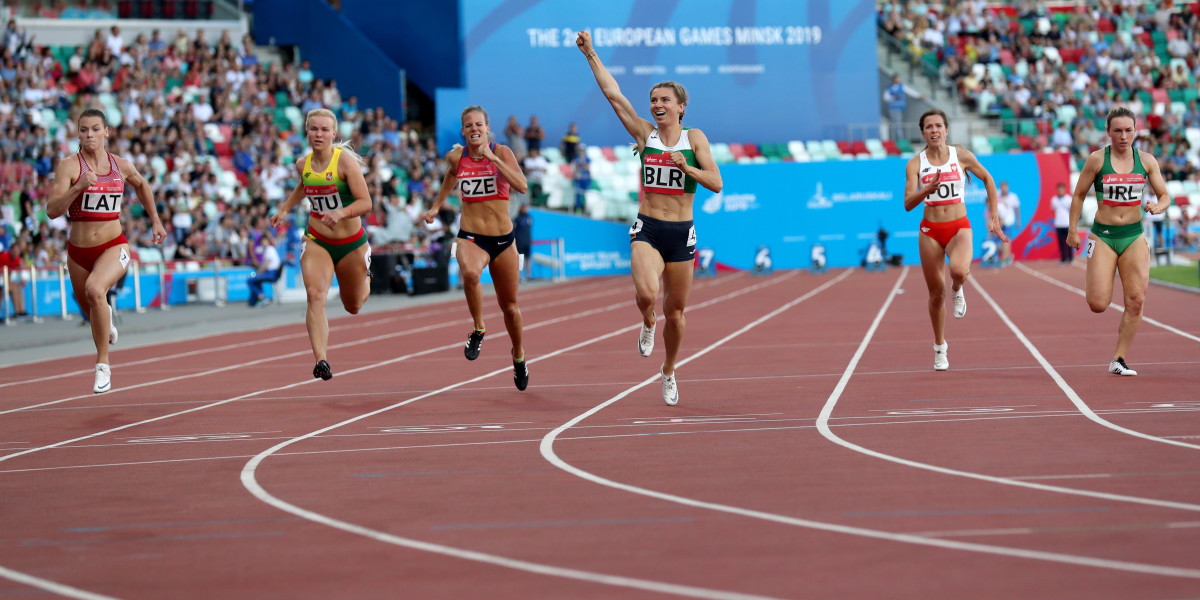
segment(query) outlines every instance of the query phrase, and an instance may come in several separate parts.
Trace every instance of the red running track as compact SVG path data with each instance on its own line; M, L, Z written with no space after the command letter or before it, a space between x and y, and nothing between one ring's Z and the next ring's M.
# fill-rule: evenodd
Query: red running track
M1200 401L1196 397L1200 317L1192 294L1153 286L1129 362L1143 375L1121 379L1105 372L1121 313L1091 314L1081 297L1082 269L1037 263L973 273L967 318L948 322L951 371L934 373L924 287L919 271L735 274L697 281L690 301L677 407L664 406L657 395L661 346L650 360L636 355L637 318L627 278L571 282L522 294L532 384L523 394L513 387L502 320L493 312L481 359L467 363L460 352L468 321L463 301L333 320L330 382L308 379L311 357L301 325L115 352L114 392L93 397L85 359L0 368L0 493L4 528L0 546L0 596L103 598L610 598L614 597L789 598L1180 598L1200 596Z

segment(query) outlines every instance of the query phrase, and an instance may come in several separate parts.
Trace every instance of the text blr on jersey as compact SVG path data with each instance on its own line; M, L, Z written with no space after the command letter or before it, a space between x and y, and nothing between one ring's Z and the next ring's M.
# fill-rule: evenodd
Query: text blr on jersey
M671 158L670 154L664 153L660 154L644 154L643 177L643 183L644 191L666 194L679 195L684 194L685 182L684 172L679 168Z

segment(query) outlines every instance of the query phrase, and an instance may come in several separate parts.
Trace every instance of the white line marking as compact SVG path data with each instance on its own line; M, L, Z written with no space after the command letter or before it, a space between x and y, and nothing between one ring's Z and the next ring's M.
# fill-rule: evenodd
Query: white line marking
M1200 445L1196 445L1146 434L1113 423L1101 417L1090 408L1040 352L1034 344L1029 340L986 291L977 279L973 281L975 287L1007 326L1081 413L1090 420L1109 429L1146 440L1193 449L1200 450Z
M543 437L540 448L546 460L567 472L589 481L616 489L680 504L796 526L890 541L999 555L1169 576L1200 579L1200 570L1160 566L1047 552L938 539L808 520L683 497L613 481L575 467L562 459L554 452L553 443L561 433L613 403L658 380L656 375L574 418ZM878 326L907 273L906 266L856 352L830 400L822 411L824 428L828 431L828 420L832 407ZM706 348L696 355L677 364L681 364L712 349L778 313L778 309L742 329Z
M329 431L492 376L509 372L509 368L503 368L364 414L280 443L256 455L242 468L241 479L245 488L259 500L278 509L320 524L363 536L377 541L457 558L475 561L538 574L567 578L608 585L666 593L699 598L736 599L761 598L760 596L618 576L541 564L402 537L333 518L298 506L273 495L259 484L256 477L257 468L268 457L286 447ZM605 340L638 329L640 323L619 329L529 360L531 364ZM795 272L787 276L751 286L693 306L693 310L711 305L790 278ZM845 278L848 271L834 281ZM375 367L364 367L360 371Z
M1015 262L1016 266L1023 271L1052 284L1086 298L1086 291L1075 287L1043 274L1024 265L1019 262ZM1174 327L1161 322L1143 314L1142 320L1156 326L1191 340L1200 342L1200 337L1186 332ZM1110 306L1123 313L1125 309L1122 305L1118 304L1115 301L1110 303ZM978 286L978 279L973 282Z
M40 578L0 566L0 577L67 597L85 600L116 600L115 598L76 588L52 581Z

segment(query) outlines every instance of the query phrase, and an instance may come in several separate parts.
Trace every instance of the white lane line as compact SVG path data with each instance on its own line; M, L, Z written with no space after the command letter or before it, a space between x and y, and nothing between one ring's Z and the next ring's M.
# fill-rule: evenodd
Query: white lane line
M974 279L973 283L975 287L1007 326L1081 413L1093 422L1118 432L1150 441L1172 445L1185 448L1200 450L1200 445L1193 444L1151 435L1134 430L1118 425L1099 416L1082 399L1007 315L978 281Z
M360 415L275 445L252 458L242 469L241 478L244 487L259 500L278 509L311 521L378 541L422 551L534 573L614 586L658 592L698 598L734 599L763 598L747 594L619 576L548 565L447 546L391 534L331 517L293 504L268 492L257 480L257 469L266 458L291 445L358 421L387 412L405 405L509 371L504 368L447 386L371 412ZM637 329L640 325L635 324L584 341L529 360L533 363L588 346ZM774 285L793 276L794 272L783 277L751 286L693 306L693 310L712 305L769 285ZM846 271L836 279L824 285L821 289L844 278L851 271Z
M67 597L83 600L117 600L113 597L103 595L41 578L0 566L0 577Z
M296 333L259 339L233 344L184 352L124 363L118 363L114 366L122 368L166 361L173 361L177 359L291 339L307 338L307 333ZM360 322L339 325L331 327L331 333L367 327L373 328L388 322L407 320L453 312L457 309L446 308L409 314L405 314ZM549 301L525 306L525 310L546 308L573 303L592 298L616 294L612 289L583 295L576 295L563 299ZM91 374L92 370L88 369L31 379L0 383L0 388L48 381L66 377ZM486 313L484 318L499 318L501 313ZM263 328L270 329L292 326L297 324L283 324ZM19 408L1 412L0 415L27 409ZM67 400L94 397L94 395L68 398ZM553 288L542 288L548 290Z
M1018 262L1013 263L1020 269L1027 273L1061 288L1072 292L1082 297L1086 298L1086 291L1070 285L1032 269ZM1181 330L1157 320L1143 314L1142 320L1146 322L1191 340L1200 342L1200 337ZM1110 303L1111 307L1123 313L1126 309L1115 301ZM978 285L978 280L973 281Z
M939 539L815 521L683 497L614 481L583 470L566 462L555 453L553 446L555 439L572 426L639 389L658 380L659 376L654 376L569 421L545 436L541 444L541 451L546 460L567 472L589 481L616 489L680 504L790 525L844 534L919 545L1021 558L1160 575L1200 579L1200 570L1161 566L1056 553ZM828 430L829 413L862 355L908 271L905 267L856 352L830 400L822 411L824 428ZM710 350L731 338L726 338L705 349ZM746 327L754 326L775 313L772 313ZM834 436L843 446L847 443ZM890 460L896 459L880 455ZM834 435L829 431L827 437Z

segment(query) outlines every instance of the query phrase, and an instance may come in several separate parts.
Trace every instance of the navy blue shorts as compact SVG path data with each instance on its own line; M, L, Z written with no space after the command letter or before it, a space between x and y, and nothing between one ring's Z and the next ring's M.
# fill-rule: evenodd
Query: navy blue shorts
M694 260L696 241L696 235L693 221L665 221L638 214L637 219L630 229L631 243L640 241L645 242L657 250L665 262L681 262Z
M506 250L514 245L515 237L515 229L506 235L498 236L488 236L471 233L460 229L456 238L472 241L477 246L487 252L492 260L493 260Z

